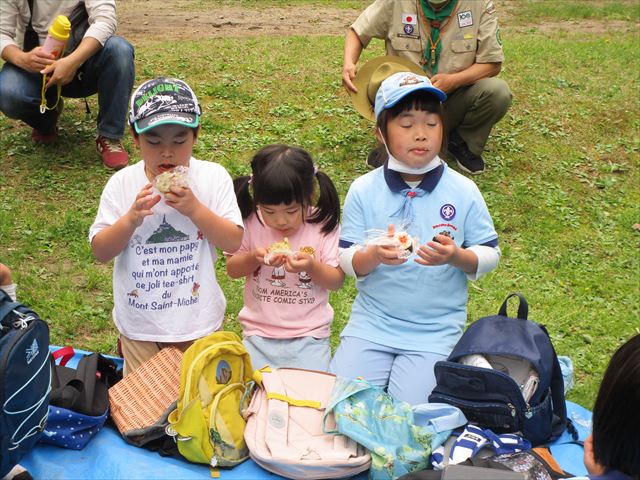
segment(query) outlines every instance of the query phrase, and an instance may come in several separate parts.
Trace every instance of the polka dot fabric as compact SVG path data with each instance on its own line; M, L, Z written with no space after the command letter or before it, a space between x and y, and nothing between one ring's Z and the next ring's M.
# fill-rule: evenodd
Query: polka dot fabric
M50 406L48 416L46 427L40 439L40 442L54 445L65 448L79 450L83 449L90 440L95 436L105 423L108 415L108 409L103 415L97 416L90 416L56 406Z

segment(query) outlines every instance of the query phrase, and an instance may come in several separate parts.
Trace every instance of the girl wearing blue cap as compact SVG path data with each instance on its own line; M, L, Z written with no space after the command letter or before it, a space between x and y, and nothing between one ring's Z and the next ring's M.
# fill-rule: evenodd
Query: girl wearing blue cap
M435 384L433 368L436 361L445 359L461 335L466 321L467 279L475 280L496 267L500 256L497 234L483 198L474 182L446 166L438 155L443 145L442 103L447 96L432 85L427 77L404 71L391 74L395 66L384 63L372 73L370 83L385 77L377 90L374 108L378 138L389 152L385 165L353 181L345 200L340 245L340 265L345 272L356 277L357 294L348 323L341 335L341 342L331 363L331 372L349 378L361 377L386 388L395 398L414 404L424 403ZM373 229L385 229L388 237L374 242L367 239L367 232ZM413 237L413 249L405 240ZM412 254L406 254L407 245Z

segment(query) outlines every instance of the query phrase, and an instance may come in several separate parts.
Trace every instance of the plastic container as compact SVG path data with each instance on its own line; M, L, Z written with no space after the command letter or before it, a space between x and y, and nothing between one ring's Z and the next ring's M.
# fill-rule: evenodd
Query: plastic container
M60 15L55 18L53 23L50 27L46 38L42 48L45 52L53 55L57 59L61 57L64 51L68 39L69 39L71 28L70 20L65 15Z

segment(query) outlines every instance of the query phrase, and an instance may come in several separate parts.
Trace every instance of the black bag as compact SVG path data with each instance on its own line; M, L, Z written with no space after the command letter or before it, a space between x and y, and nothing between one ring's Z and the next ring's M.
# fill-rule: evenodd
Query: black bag
M79 2L68 16L71 26L70 36L66 45L64 54L65 56L74 51L82 40L89 27L88 14L84 2ZM23 51L28 52L39 45L39 36L32 27L33 7L34 0L28 0L30 12L30 20L25 30L23 46Z
M13 302L6 292L0 289L0 322L1 326L0 343L0 478L7 474L35 444L41 435L46 423L50 390L51 372L49 357L49 330L47 324L39 318L37 314L19 302Z
M86 415L95 416L103 415L108 409L109 405L108 389L122 378L114 362L98 353L93 353L83 356L75 369L68 367L63 364L55 365L55 358L60 357L57 350L50 358L54 366L50 404Z
M535 446L554 440L561 435L568 423L567 419L563 379L557 356L545 327L528 320L528 305L522 294L514 293L507 297L497 315L482 318L471 324L460 339L446 361L439 361L435 365L436 386L429 397L429 401L447 403L460 408L470 422L498 433L507 432L519 432ZM510 368L497 369L501 360L505 365L510 363L530 365L535 375L529 377L537 386L527 402L523 396L523 386L513 379ZM493 360L486 368L460 363L470 355L479 355ZM507 317L507 301L515 295L520 299L517 318Z
M71 32L65 48L65 56L74 51L80 43L89 27L88 14L84 2L80 2L68 16L68 18L71 24Z
M71 449L83 449L105 424L109 409L108 388L121 379L115 363L111 360L97 353L93 353L83 356L75 369L65 366L69 358L74 356L74 350L70 347L64 347L51 354L51 362L54 369L47 425L40 442ZM59 358L60 364L54 362Z
M39 45L39 37L37 33L33 28L32 24L33 12L33 6L34 0L27 0L30 14L29 18L29 22L25 29L23 43L23 51L28 52Z

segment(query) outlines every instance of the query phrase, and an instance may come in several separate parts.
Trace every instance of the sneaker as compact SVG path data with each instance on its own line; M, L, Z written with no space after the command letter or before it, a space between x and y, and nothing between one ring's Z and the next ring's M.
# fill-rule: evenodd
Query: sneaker
M128 165L128 154L119 140L109 138L99 135L96 139L96 147L102 158L103 163L107 168L116 169L120 169Z
M36 143L45 144L45 145L55 143L58 139L59 135L58 134L58 127L56 126L52 132L48 133L44 133L34 128L32 129L31 136L32 140Z
M457 131L453 130L449 135L448 150L449 155L455 159L460 169L470 174L475 175L483 173L485 169L485 163L482 157L470 151L465 141L460 136Z
M374 169L382 166L387 159L387 154L386 150L382 144L372 150L367 157L366 164L369 168Z

